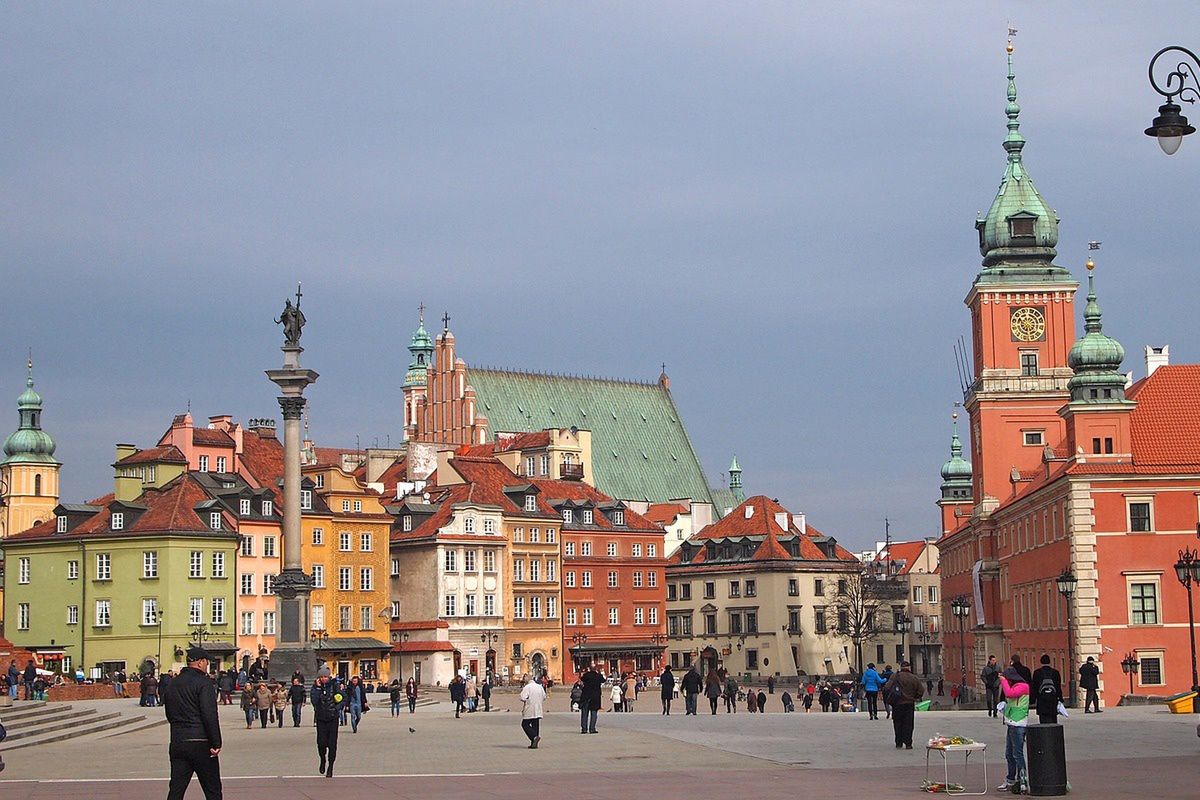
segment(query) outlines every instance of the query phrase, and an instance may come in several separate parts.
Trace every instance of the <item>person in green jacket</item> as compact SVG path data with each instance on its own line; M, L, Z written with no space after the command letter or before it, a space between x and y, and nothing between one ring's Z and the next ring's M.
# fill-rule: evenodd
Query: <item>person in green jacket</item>
M1005 754L1007 765L1007 774L1005 782L998 787L1001 791L1012 790L1014 786L1021 786L1023 791L1028 781L1024 750L1026 729L1029 711L1030 685L1014 665L1006 668L1000 677L1000 686L1003 699L997 708L1003 713L1003 720L1007 730Z

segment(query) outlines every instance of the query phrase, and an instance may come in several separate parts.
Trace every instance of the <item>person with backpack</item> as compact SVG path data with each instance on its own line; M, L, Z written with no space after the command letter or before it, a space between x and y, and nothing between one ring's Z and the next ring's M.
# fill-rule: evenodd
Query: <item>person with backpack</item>
M986 664L980 674L980 678L986 692L986 705L989 717L997 717L996 707L999 701L999 678L1000 672L995 654L990 655Z
M1039 723L1044 724L1053 724L1057 722L1057 717L1059 713L1065 714L1062 704L1061 674L1050 665L1050 658L1047 653L1041 656L1039 669L1033 672L1031 687L1036 691L1035 706Z
M886 664L882 673L881 674L881 678L885 684L890 681L894 673L890 664ZM892 716L892 708L885 693L885 695L883 699L885 708L885 718L889 720Z
M1006 738L1005 756L1007 764L1006 781L997 788L1001 791L1023 791L1028 782L1025 758L1025 739L1030 697L1030 685L1014 664L1003 671L1000 678L1002 700L998 705L998 709L1002 714L1007 733Z
M912 743L915 718L915 704L923 698L925 690L920 679L912 673L910 662L903 661L899 672L895 673L883 688L885 700L892 708L895 745L897 749L903 747L909 750L913 749Z
M737 707L737 703L738 685L732 673L727 673L724 684L724 693L723 691L725 709L726 713L736 713Z

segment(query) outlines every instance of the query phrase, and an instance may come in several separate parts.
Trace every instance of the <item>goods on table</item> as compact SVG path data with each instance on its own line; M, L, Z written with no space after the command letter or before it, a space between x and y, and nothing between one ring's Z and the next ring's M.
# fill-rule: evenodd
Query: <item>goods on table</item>
M974 744L974 741L968 738L960 736L946 736L939 733L928 740L928 747L935 749L943 749L948 746L957 745L967 745Z

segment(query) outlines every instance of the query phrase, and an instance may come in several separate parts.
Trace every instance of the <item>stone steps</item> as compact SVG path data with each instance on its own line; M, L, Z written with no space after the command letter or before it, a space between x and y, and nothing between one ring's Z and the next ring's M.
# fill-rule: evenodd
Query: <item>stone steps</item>
M141 714L131 715L122 714L119 709L101 711L96 708L74 706L67 704L30 703L5 710L2 718L8 733L6 740L0 744L0 752L102 733L117 731L139 730L152 724L164 724L165 720L156 714L148 725L146 716Z

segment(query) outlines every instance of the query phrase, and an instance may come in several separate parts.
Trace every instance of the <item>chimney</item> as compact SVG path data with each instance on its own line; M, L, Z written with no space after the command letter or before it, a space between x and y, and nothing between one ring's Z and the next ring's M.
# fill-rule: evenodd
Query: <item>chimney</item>
M801 534L806 534L806 515L802 512L793 515L793 521Z
M776 512L774 516L777 525L785 531L789 530L789 516L787 512Z
M216 415L209 417L209 423L208 428L228 432L232 425L232 415Z
M119 443L116 446L116 462L119 462L137 452L136 445Z
M1145 346L1145 361L1147 377L1151 376L1159 367L1169 365L1169 345L1164 345L1160 347L1150 346Z

